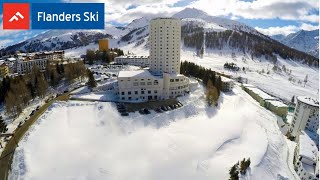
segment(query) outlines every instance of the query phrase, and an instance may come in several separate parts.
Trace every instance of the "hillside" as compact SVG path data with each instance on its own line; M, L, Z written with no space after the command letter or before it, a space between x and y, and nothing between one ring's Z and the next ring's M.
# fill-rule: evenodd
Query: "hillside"
M309 31L301 30L297 32L290 34L287 36L282 37L278 36L273 36L273 38L286 45L292 48L308 53L316 57L319 57L319 30L317 30Z
M289 59L316 66L318 65L318 59L315 57L295 49L286 46L281 43L266 36L249 26L239 22L225 18L211 16L200 10L192 8L186 8L171 17L182 19L182 42L184 46L191 49L199 55L204 51L201 49L217 49L222 51L231 49L245 53L249 53L254 58L264 57L269 60L276 61L277 55L285 59ZM92 30L80 31L68 30L60 31L54 30L48 31L35 37L15 45L4 48L2 54L12 53L18 50L23 51L28 51L63 50L78 48L85 50L85 46L96 44L98 39L103 38L109 38L111 47L121 47L133 44L133 49L139 46L148 49L148 39L149 31L148 27L150 19L143 17L133 21L124 27L115 27L110 25L106 26L105 30Z

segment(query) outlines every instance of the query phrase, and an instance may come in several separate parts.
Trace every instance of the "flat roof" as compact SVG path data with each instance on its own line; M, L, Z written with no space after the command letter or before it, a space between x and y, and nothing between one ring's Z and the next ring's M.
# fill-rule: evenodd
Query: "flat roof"
M219 76L221 77L221 81L226 82L233 82L233 80L229 78L223 76Z
M274 100L277 99L273 97L263 91L258 88L254 87L247 87L248 89L252 91L263 99L267 100L266 99L272 100L271 99L273 100L274 98Z
M132 71L120 71L118 76L119 78L124 77L152 77L157 78L157 77L152 75L148 70L136 70Z
M289 107L281 101L279 100L267 100L267 102L269 102L273 105L277 107Z
M316 99L306 96L298 96L297 99L302 102L309 105L319 107L319 101Z
M149 56L135 55L125 55L116 57L114 58L149 58Z

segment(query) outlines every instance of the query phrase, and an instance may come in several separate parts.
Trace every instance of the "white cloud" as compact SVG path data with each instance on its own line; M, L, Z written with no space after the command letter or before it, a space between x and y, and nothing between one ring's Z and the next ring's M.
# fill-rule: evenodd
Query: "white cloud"
M309 31L319 29L319 26L315 26L310 24L304 23L303 22L300 26L296 26L292 25L280 27L279 26L275 27L271 27L265 28L255 27L255 29L266 35L271 35L269 36L281 34L282 35L288 35L288 34L296 32L300 30L304 30Z
M300 27L301 29L309 31L319 29L319 26L317 25L315 26L310 24L304 23L302 23Z
M223 1L219 0L198 0L188 6L193 7L203 10L212 15L228 15L239 16L248 19L269 19L278 18L286 20L296 20L312 22L319 22L319 16L314 14L310 15L309 13L311 10L318 9L319 5L318 1L310 0L312 1L294 0L256 0L252 2L248 2L237 0L227 0Z
M262 33L266 35L271 35L269 36L281 34L284 35L288 35L288 34L296 32L298 29L298 27L290 25L289 26L279 27L278 26L276 27L263 28L255 27L255 29Z

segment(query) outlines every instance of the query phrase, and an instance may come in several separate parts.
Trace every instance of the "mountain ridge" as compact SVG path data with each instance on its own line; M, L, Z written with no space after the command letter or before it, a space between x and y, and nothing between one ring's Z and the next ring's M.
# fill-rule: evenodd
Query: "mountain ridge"
M275 40L261 33L255 29L243 23L221 17L211 16L200 10L193 8L188 8L176 13L171 17L181 19L182 23L182 31L189 33L183 33L182 44L186 45L185 38L189 41L188 47L194 47L197 52L201 47L201 43L208 48L220 48L227 46L244 51L250 52L254 56L265 56L270 59L275 58L274 55L280 53L283 58L290 58L303 60L311 64L318 63L318 58L310 58L308 55L280 44ZM97 43L100 38L109 38L112 45L111 46L119 47L134 43L137 46L143 46L148 49L149 23L150 19L145 16L135 20L123 27L117 27L107 24L105 30L50 30L17 44L5 48L1 50L2 55L9 52L12 53L17 50L26 52L31 51L64 50L88 45L92 43ZM288 55L284 52L280 52L272 46L274 46L291 51ZM206 40L212 42L204 42L204 34L210 35L210 39ZM239 40L244 40L247 44L238 43ZM247 39L242 39L244 35Z

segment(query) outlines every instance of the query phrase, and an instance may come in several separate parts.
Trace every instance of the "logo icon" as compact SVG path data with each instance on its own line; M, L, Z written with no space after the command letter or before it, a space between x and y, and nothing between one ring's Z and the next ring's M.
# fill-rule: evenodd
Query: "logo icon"
M10 22L15 21L13 20L18 21L19 20L17 16L18 16L22 19L24 19L24 16L19 12L17 12L16 15L15 15L8 21Z
M3 29L19 30L23 30L30 29L30 7L28 3L4 3L3 6Z

